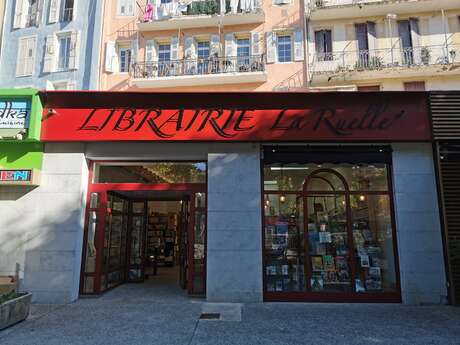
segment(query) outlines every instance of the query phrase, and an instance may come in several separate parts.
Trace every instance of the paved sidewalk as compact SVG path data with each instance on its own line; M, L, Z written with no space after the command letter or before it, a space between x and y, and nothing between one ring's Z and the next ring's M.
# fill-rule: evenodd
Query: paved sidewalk
M460 344L460 308L437 306L414 307L391 304L306 304L300 303L232 304L208 304L201 300L188 298L177 286L163 286L159 288L148 284L129 284L118 287L99 298L80 299L77 303L57 306L34 305L32 313L28 320L0 333L0 345L40 344L53 345L81 344L88 345L97 344L122 345L147 344L208 345L241 344L255 345L358 344ZM223 320L198 320L202 312L221 312Z

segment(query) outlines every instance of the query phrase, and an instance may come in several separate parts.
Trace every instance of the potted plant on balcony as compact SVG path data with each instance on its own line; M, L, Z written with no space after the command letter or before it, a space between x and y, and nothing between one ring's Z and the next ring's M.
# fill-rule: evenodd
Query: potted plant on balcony
M16 285L15 278L7 277L2 277L0 284L0 330L13 325L26 319L29 314L32 295L31 293L18 293L14 290ZM15 286L12 289L11 286Z
M422 47L421 49L420 56L421 60L424 65L428 65L430 61L431 53L430 49L427 47Z

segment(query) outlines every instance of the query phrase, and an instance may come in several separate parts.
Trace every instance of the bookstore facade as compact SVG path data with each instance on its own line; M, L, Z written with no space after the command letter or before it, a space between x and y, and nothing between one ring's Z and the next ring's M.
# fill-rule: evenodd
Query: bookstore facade
M79 223L72 234L75 242L72 267L66 274L73 276L61 299L71 300L85 294L99 294L122 283L148 281L165 267L177 266L178 284L191 295L205 296L207 300L226 302L299 301L446 303L446 277L433 157L431 128L426 93L343 93L323 94L301 93L219 93L213 94L139 93L81 92L45 92L42 96L44 107L41 138L45 144L44 175L65 188L75 188L72 195L83 194L68 205L72 217L64 223ZM44 284L37 292L39 299L46 300L46 290L58 289Z

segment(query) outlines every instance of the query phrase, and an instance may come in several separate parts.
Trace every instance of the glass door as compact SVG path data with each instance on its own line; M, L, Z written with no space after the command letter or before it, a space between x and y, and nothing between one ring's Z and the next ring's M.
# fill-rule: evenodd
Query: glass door
M129 262L127 280L131 282L141 282L145 279L144 265L145 267L144 256L145 248L144 243L144 239L146 235L146 226L147 204L144 200L139 202L130 202L130 217L129 221L130 225L129 234L129 240L128 245L129 249L128 258Z
M307 289L312 292L347 293L353 292L354 280L354 264L354 255L351 230L349 219L349 202L348 187L340 175L324 169L312 173L307 179L304 186L305 196L304 200L306 217L305 228L307 246L306 251L307 263L306 267Z
M190 294L199 295L204 295L206 290L206 241L207 237L206 228L206 193L202 192L192 193L192 200L190 204L190 220L188 227L188 261L189 265L188 272L188 290Z
M188 250L187 252L188 244L188 235L189 211L190 203L188 199L183 199L185 200L181 200L181 209L179 223L180 228L178 233L179 253L179 261L180 273L179 277L180 281L180 285L182 289L187 289L187 281L188 259Z
M101 279L101 291L111 288L120 284L125 281L126 266L126 262L128 226L128 201L108 191L107 196L107 209L105 222L103 248L102 274Z

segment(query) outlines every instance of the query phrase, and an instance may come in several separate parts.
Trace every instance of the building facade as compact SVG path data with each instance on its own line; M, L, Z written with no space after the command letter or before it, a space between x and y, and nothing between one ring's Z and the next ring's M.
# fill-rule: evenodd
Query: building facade
M101 78L100 87L104 90L172 90L192 91L217 90L264 91L282 88L289 78L297 78L304 84L304 22L301 9L303 4L302 0L236 1L144 1L140 2L119 0L107 0L105 6L105 19L103 34L104 48L101 52Z
M460 7L457 1L384 1L376 0L362 1L340 0L311 0L307 12L308 28L308 77L310 86L317 87L339 86L365 90L454 90L460 87L458 67L460 63Z
M0 3L0 56L1 58L2 49L2 45L3 29L3 25L5 13L5 4L3 1L1 5Z
M97 63L99 56L102 19L102 1L76 0L48 0L44 1L26 0L6 0L4 27L4 35L0 65L0 87L35 87L41 89L97 89Z
M446 303L448 294L428 102L429 93L333 93L214 93L188 93L102 92L89 95L83 92L43 92L44 107L41 136L44 148L41 185L26 191L10 191L10 197L0 200L0 228L8 230L2 243L9 251L9 262L1 261L0 272L10 272L16 264L25 269L20 281L21 288L32 292L36 301L61 303L76 300L80 294L100 294L122 283L145 280L150 263L162 255L148 252L149 234L160 219L158 214L149 210L150 202L175 201L181 205L183 232L178 240L180 284L189 294L205 296L207 300L223 302L312 301L399 302L407 304Z

